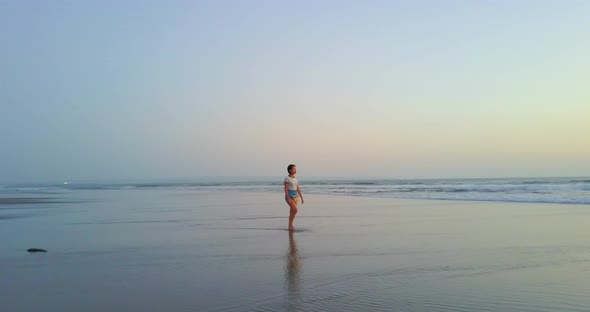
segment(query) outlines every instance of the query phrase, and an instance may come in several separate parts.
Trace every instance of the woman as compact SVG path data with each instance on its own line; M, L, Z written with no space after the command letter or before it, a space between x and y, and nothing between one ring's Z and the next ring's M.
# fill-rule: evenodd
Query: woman
M304 202L298 182L295 176L297 171L296 172L296 167L294 164L290 164L287 168L289 175L285 179L284 183L285 195L285 199L290 208L289 223L288 228L289 232L294 230L293 223L296 213L297 215L299 200L303 204Z

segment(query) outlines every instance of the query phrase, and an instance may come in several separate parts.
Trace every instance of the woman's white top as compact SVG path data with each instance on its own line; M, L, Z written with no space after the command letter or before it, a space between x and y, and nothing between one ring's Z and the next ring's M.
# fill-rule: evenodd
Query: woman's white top
M297 179L289 176L288 175L285 179L284 183L288 183L288 190L294 190L296 191L299 184Z

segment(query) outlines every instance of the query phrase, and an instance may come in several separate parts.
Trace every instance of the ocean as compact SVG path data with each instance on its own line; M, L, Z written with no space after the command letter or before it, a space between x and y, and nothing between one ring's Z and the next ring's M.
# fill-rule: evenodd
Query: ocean
M303 177L298 177L304 194L319 194L386 198L473 201L514 202L569 204L590 204L590 177L511 178L491 179L353 179L344 180L312 179L307 180ZM253 181L218 181L214 180L188 183L81 183L71 182L59 184L22 184L0 185L0 195L7 194L59 194L84 190L108 190L150 188L164 188L205 192L218 191L283 192L281 177L274 180L269 179Z

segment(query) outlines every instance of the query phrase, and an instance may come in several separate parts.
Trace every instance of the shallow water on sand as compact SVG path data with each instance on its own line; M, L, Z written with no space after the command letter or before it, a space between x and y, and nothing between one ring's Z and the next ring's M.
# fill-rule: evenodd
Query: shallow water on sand
M13 199L0 206L0 277L0 311L590 311L590 245L589 241L590 206L473 202L428 201L308 195L295 222L298 231L291 233L286 230L288 209L281 196L273 193L206 192L172 189L91 190L42 196L49 199L15 204ZM25 251L32 247L48 249L49 253L31 254Z

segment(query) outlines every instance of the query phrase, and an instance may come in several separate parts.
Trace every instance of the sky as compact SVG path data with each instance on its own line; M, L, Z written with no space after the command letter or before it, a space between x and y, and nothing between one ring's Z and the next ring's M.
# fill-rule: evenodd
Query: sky
M466 1L253 1L22 1L0 0L0 183L22 182L187 179L205 177L284 177L288 163L297 163L299 177L414 178L590 176L590 1Z

